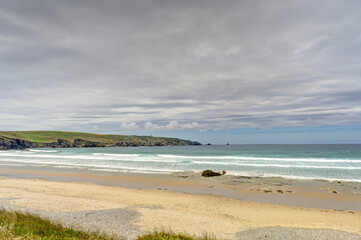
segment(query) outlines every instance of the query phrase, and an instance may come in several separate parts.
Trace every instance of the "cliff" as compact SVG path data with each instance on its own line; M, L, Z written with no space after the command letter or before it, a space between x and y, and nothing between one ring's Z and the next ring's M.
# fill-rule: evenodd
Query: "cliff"
M201 145L200 143L192 141L175 138L156 137L148 136L120 135L105 135L85 133L54 131L0 131L0 150L13 149L42 148L61 148L84 147L125 147L148 146L178 146Z

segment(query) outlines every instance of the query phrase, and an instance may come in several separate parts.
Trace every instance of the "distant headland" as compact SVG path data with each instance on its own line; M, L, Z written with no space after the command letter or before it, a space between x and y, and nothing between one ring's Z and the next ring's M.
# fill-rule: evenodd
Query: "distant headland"
M0 131L0 150L15 149L40 148L67 148L90 147L126 147L149 146L179 146L202 145L199 142L175 138L147 136L123 135L106 135L86 133L76 132L52 131Z

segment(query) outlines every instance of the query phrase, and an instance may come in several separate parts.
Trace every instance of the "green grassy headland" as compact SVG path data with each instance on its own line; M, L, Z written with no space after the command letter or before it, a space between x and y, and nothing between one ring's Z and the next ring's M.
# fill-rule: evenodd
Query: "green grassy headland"
M0 131L0 149L18 149L31 148L54 147L99 147L144 146L176 146L199 145L201 143L175 138L127 135L106 135L86 133L76 132L52 131Z

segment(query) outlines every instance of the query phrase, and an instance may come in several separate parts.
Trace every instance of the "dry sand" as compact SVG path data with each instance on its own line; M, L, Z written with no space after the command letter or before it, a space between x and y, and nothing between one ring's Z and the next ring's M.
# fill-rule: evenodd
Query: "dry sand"
M4 199L11 205L61 214L67 213L103 211L112 209L117 212L122 209L135 213L134 217L129 218L129 224L139 229L139 233L146 231L151 231L155 228L169 228L175 231L184 231L191 234L200 235L205 232L212 233L220 239L233 239L241 231L257 228L270 227L282 227L341 230L361 235L361 212L357 211L298 207L248 201L217 196L172 192L163 188L159 190L126 188L117 186L107 186L91 183L69 182L60 182L30 179L15 179L2 177L0 181L0 199Z
M201 173L194 173L186 172L169 175L165 174L161 175L149 174L102 173L92 174L85 172L53 172L41 170L0 168L0 176L5 176L13 178L25 178L67 182L88 182L103 185L119 186L129 188L152 189L167 189L168 191L221 196L242 200L293 206L356 211L361 211L361 183L351 182L332 182L321 180L300 180L280 178L272 178L250 177L227 175L219 177L207 178L201 177Z

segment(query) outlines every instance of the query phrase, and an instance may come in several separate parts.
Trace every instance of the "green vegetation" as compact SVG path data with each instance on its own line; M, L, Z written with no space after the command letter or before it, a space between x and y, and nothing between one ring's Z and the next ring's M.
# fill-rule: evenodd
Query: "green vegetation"
M63 227L59 224L52 223L51 221L42 219L38 217L17 212L9 212L4 210L0 210L0 239L13 240L86 240L115 240L116 238L109 237L95 233L88 233ZM205 235L202 237L196 237L185 234L177 234L165 231L156 231L152 233L138 237L138 240L209 240L216 239Z
M122 135L105 135L85 133L75 132L49 131L0 131L0 149L17 149L49 147L98 147L143 146L173 146L200 145L200 143L174 138L170 138L146 136Z
M172 231L168 231L163 230L159 231L155 231L152 233L138 237L138 240L214 240L217 238L212 237L207 234L203 234L205 235L201 237L197 237L186 234L181 234L173 233Z
M79 231L64 227L58 224L55 224L47 220L42 219L28 214L16 213L8 212L0 209L0 239L5 239L9 240L13 239L22 240L56 240L60 239L75 240L82 240L86 239L93 240L113 240L114 238L104 236L94 233L87 233Z

